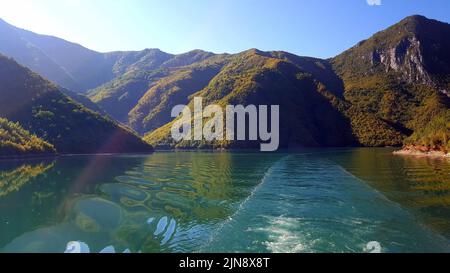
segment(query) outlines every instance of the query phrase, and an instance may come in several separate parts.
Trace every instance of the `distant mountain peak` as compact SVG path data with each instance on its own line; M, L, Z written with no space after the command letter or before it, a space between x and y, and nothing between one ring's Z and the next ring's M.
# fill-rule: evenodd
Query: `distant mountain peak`
M432 86L447 85L447 82L441 82L443 78L442 75L448 75L450 72L450 55L448 51L450 47L450 25L418 15L413 15L386 29L377 33L370 38L359 43L354 47L346 51L334 59L334 63L339 71L344 74L355 74L373 75L379 73L394 72L401 76L401 78L409 83L420 83Z
M244 52L244 53L253 54L261 55L265 54L265 52L260 50L256 48L252 48L250 49L249 49L245 51Z
M415 14L415 15L408 16L404 18L401 22L419 22L432 20L424 16L419 14Z
M188 53L211 53L213 52L209 52L201 49L194 49L187 52Z
M146 48L141 52L146 53L160 53L167 54L167 53L158 48ZM137 52L139 52L138 50Z
M334 69L342 79L345 85L344 97L355 106L366 112L373 113L378 117L387 122L397 130L406 136L413 134L408 142L431 147L447 146L449 131L447 125L450 115L448 107L450 102L448 98L450 86L450 25L436 20L430 19L420 15L414 15L405 18L396 24L359 43L331 60ZM367 130L366 126L355 126L362 129ZM375 139L372 135L369 139Z
M424 24L442 24L440 25L447 24L448 26L448 23L447 23L433 19L431 19L425 16L421 15L413 15L406 17L397 24L413 24L417 25Z

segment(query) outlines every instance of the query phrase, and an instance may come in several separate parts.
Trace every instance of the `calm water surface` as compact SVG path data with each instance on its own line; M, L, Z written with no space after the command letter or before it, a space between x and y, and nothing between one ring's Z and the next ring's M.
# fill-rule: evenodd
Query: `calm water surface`
M368 241L378 241L383 252L450 252L450 160L393 156L390 149L322 149L291 153L270 154L235 152L161 152L146 156L85 156L63 157L52 160L0 161L0 252L64 252L71 241L82 242L92 252L99 252L110 245L117 252L129 251L134 252L365 252Z

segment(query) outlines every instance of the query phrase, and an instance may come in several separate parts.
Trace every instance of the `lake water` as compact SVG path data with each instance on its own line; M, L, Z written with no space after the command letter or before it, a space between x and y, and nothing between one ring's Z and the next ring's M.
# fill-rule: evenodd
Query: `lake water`
M253 152L161 152L144 156L76 156L42 160L16 161L0 161L0 252L64 252L73 241L93 252L99 252L110 246L117 252L334 252L368 252L367 243L376 241L375 249L384 252L450 252L450 160L393 156L391 149L319 149L287 153L266 154Z

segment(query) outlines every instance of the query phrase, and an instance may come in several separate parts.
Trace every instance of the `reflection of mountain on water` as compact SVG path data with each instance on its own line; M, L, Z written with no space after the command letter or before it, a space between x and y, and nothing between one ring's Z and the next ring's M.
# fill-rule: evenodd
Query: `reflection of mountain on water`
M119 161L117 157L83 156L78 157L61 157L50 163L35 161L20 164L12 162L0 165L3 173L15 173L18 179L8 181L21 180L25 177L30 177L29 173L35 174L36 172L26 172L29 168L23 166L36 166L35 170L44 170L41 175L33 176L33 183L27 182L19 189L12 192L0 199L0 241L0 248L20 235L37 229L44 226L51 226L63 221L66 217L68 201L82 194L90 193L101 183L114 181L114 177L123 173L141 163L142 158L128 157ZM96 169L94 164L98 164Z
M239 203L249 195L254 187L259 184L266 171L278 156L264 156L259 154L221 153L211 153L181 152L179 153L157 153L149 157L143 164L122 176L115 178L120 183L104 184L99 188L102 193L107 195L110 200L121 205L129 211L145 210L171 216L182 222L208 223L212 221L221 221L231 215Z
M0 198L4 197L13 192L19 191L22 187L40 175L45 173L53 167L55 163L44 162L26 163L2 162L0 170Z
M118 205L108 200L97 197L82 197L72 201L71 209L65 221L56 225L42 228L26 233L14 239L1 250L4 252L28 252L61 253L65 251L69 242L75 241L82 242L87 245L92 252L99 252L109 245L113 246L115 250L120 252L141 249L143 244L151 245L155 248L161 249L171 239L174 234L177 223L174 219L166 216L149 218L149 213L139 213L129 214L122 208Z
M16 232L1 240L0 244L5 252L64 252L69 242L81 242L89 247L91 252L98 252L108 246L113 246L118 253L127 250L134 252L175 252L196 251L209 237L218 224L227 219L260 181L267 169L275 159L271 156L266 157L256 154L204 153L157 153L147 157L120 156L100 157L71 157L58 159L53 170L48 174L45 181L47 192L52 196L39 206L30 202L29 209L33 208L41 215L41 219L29 222ZM23 198L31 200L37 189L31 194Z
M185 152L181 153L156 153L149 156L62 157L55 161L54 166L21 187L0 199L0 252L61 252L83 246L93 253L112 248L117 252L194 252L206 249L216 250L249 249L250 243L254 251L278 250L293 246L298 251L304 246L312 246L318 251L336 249L362 251L368 240L378 240L389 250L433 250L432 246L441 245L445 239L417 225L416 219L399 207L394 210L391 202L365 185L358 177L384 193L391 199L412 210L415 216L425 216L426 223L439 230L448 231L448 176L450 163L397 157L393 157L389 150L360 149L332 150L302 153L276 165L285 154ZM306 240L292 245L291 240Z
M230 207L225 205L232 202L233 192L233 186L231 174L232 160L231 155L226 153L208 154L182 153L163 153L151 156L140 166L122 176L115 178L121 183L102 185L100 190L116 202L120 203L129 210L145 210L173 215L179 219L188 221L192 219L200 220L222 219L229 214Z
M393 156L390 149L381 150L375 149L350 149L344 153L337 154L331 157L336 162L352 174L366 182L374 188L381 191L390 199L414 211L424 220L426 224L450 238L450 220L447 218L450 213L450 160L445 158Z

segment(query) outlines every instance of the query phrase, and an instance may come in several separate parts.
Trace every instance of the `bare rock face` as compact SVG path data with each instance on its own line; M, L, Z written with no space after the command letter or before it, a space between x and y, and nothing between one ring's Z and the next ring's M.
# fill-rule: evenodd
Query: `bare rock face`
M368 77L376 75L380 76L388 74L392 76L397 77L400 82L412 84L424 84L439 90L444 94L448 95L450 87L450 25L435 20L431 20L421 16L411 16L403 20L397 24L383 31L376 34L370 38L359 43L354 47L339 55L332 60L334 67L339 74L346 78Z
M406 38L402 39L396 46L386 49L379 49L372 52L371 61L372 59L372 65L382 65L386 73L387 72L393 71L401 74L401 80L411 83L417 83L435 86L435 84L426 69L424 63L424 59L421 47L421 42L415 37Z

